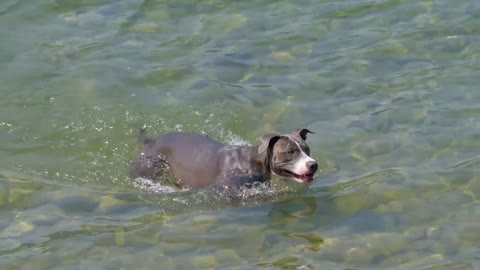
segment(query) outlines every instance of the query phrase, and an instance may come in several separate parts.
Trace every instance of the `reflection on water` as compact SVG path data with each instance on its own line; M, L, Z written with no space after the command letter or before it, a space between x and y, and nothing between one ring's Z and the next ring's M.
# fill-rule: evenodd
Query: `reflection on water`
M44 1L7 0L0 2L0 70L0 269L153 269L161 265L163 269L432 269L479 269L480 180L478 172L480 98L478 72L480 61L478 3L474 1L335 1L147 1L125 0L116 1L68 0ZM314 157L319 160L322 171L308 188L283 179L274 179L271 185L225 193L213 188L192 191L175 189L161 183L127 177L130 165L140 147L136 140L138 128L146 125L152 136L174 130L204 133L227 144L252 145L256 137L270 131L286 132L303 126L317 133L307 139Z

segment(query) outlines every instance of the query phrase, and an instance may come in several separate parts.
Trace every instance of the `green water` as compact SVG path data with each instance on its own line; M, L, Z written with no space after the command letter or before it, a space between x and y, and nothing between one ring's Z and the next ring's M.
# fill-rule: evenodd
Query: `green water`
M480 269L480 105L480 2L471 0L388 0L236 1L218 0L198 1L82 0L2 0L0 10L0 269L442 269ZM137 128L147 124L151 134L174 130L202 132L227 143L254 143L257 136L268 131L286 132L302 126L317 132L308 138L312 153L319 160L322 170L308 189L277 179L274 188L248 191L235 201L206 191L179 192L151 182L127 179L129 163L139 148L136 142Z

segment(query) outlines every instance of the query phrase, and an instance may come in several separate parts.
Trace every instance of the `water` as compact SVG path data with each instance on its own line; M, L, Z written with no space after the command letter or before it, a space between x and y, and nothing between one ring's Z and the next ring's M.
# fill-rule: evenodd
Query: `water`
M480 2L463 0L291 1L212 1L4 0L0 5L0 269L204 269L480 269L480 173L479 169L480 85ZM136 141L137 129L146 124L151 135L173 130L196 131L232 144L253 144L257 136L270 131L286 132L302 126L316 132L307 139L313 154L319 161L322 170L308 189L276 178L273 186L244 191L234 198L220 195L208 190L180 191L145 180L128 178L128 167L139 146Z

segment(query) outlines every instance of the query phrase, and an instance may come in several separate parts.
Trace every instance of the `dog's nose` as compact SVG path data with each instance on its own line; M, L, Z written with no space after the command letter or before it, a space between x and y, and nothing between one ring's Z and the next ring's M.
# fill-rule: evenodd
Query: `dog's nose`
M306 165L309 170L313 172L315 172L318 168L318 163L315 161L308 161Z

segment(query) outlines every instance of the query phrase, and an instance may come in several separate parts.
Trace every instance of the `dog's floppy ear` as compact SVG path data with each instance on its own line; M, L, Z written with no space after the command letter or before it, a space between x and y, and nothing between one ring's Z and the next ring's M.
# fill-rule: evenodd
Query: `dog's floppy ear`
M315 133L305 128L301 128L303 129L297 129L291 133L293 134L300 137L301 138L305 141L307 137L307 135L308 133L315 134Z
M268 133L257 138L257 140L259 144L258 151L260 154L264 152L268 149L268 147L274 144L281 136L280 134L272 133Z

